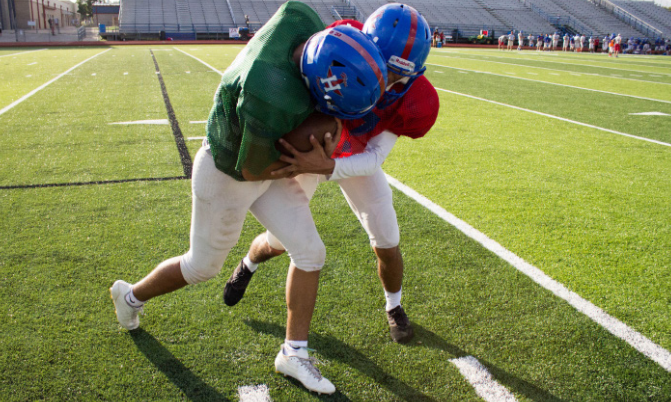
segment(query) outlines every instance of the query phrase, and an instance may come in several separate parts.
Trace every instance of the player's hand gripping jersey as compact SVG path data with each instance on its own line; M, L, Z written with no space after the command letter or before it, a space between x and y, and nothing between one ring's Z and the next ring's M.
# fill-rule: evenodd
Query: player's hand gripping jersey
M275 141L302 123L316 109L309 92L302 80L300 71L292 59L293 50L325 27L317 13L304 3L289 1L281 6L274 16L259 30L224 73L207 123L207 136L217 168L239 181L244 180L241 173L244 168L255 174L260 173L280 156L274 145Z

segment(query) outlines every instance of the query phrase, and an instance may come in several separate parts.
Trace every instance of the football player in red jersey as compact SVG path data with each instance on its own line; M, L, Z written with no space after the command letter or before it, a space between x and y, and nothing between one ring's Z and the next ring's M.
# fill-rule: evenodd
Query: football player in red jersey
M400 235L392 198L392 191L381 168L383 162L401 135L414 139L423 137L435 123L439 107L437 91L423 75L431 43L431 31L424 18L413 8L403 4L387 4L374 12L363 25L359 21L348 20L338 21L330 26L346 24L362 30L379 46L387 63L389 87L373 111L362 118L345 122L341 138L331 156L315 141L313 151L305 153L293 152L294 157L283 156L282 160L293 165L276 172L281 175L289 171L295 174L307 196L311 199L320 181L333 180L338 182L350 206L367 232L372 247L378 259L378 274L385 292L387 317L392 339L399 343L408 343L415 333L401 304L403 262L399 246ZM232 274L225 287L224 298L227 305L233 306L241 299L258 264L284 252L284 247L269 231L254 239L248 253ZM286 148L293 148L284 142Z

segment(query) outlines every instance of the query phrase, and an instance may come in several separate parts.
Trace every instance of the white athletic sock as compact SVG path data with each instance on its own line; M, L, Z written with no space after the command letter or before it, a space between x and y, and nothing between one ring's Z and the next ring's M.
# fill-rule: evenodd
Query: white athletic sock
M127 304L132 307L138 308L144 306L145 302L138 300L133 293L132 287L130 291L130 292L125 295L125 299Z
M243 260L244 264L246 265L250 272L255 272L257 269L259 264L252 262L250 258L249 259L249 254L245 256Z
M303 358L308 358L308 341L297 341L285 340L283 350L285 355L292 356L297 356Z
M395 308L401 304L402 290L402 289L395 293L391 293L385 290L386 306L386 311L389 311Z

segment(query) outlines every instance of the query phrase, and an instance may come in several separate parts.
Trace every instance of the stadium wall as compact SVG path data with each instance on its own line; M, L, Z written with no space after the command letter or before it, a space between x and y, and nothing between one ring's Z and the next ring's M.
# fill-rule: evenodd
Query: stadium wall
M79 17L77 13L77 4L69 1L51 0L13 0L16 16L16 24L18 29L49 29L48 19L53 18L58 20L60 27L75 25ZM10 29L9 0L0 0L2 12L2 29ZM30 21L35 22L34 26L28 23Z

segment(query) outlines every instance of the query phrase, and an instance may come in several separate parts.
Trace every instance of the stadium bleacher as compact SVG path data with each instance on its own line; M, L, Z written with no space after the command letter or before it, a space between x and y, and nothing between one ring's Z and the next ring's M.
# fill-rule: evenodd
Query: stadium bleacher
M667 37L671 36L671 12L646 1L619 0L611 2L609 8L589 0L415 0L409 3L424 15L431 27L450 33L458 32L461 37L478 34L481 29L499 34L513 30L532 34L551 33L558 30L599 36L620 33L626 37L645 37L660 36L660 31ZM154 35L164 32L171 34L189 34L194 38L205 38L214 33L227 36L231 28L248 27L253 32L267 22L284 0L121 0L120 17L120 32L131 37L135 34ZM340 18L354 18L363 20L379 7L386 4L388 0L305 0L320 16L326 25ZM631 20L637 20L636 25L621 16L624 12ZM654 27L654 36L648 27ZM645 29L641 29L641 24L646 24Z
M648 22L649 24L663 32L667 37L671 35L671 11L655 4L651 1L613 1L613 3L636 17Z

